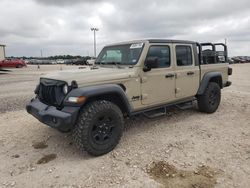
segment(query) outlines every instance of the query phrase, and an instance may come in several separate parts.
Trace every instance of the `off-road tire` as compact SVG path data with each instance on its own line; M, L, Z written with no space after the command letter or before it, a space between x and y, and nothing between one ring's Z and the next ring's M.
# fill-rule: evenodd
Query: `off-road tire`
M212 113L214 113L217 109L220 103L221 99L221 91L220 87L217 83L213 82L210 82L207 87L203 95L201 95L197 97L198 101L198 107L201 112Z
M123 127L123 115L119 107L111 102L103 100L100 100L88 103L80 112L78 119L75 126L73 130L73 139L76 145L79 149L87 151L90 155L99 156L107 153L114 149L119 142L122 135Z

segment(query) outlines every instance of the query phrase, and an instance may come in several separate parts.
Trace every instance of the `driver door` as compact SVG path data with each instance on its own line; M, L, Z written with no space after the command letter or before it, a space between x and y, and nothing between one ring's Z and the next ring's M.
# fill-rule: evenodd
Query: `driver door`
M147 55L146 60L149 58L151 59L155 59L155 65L151 66L153 67L150 71L144 72L143 72L141 88L142 94L142 104L145 105L158 105L162 103L166 103L175 100L175 75L173 63L172 58L173 60L172 48L172 44L153 44L149 47Z

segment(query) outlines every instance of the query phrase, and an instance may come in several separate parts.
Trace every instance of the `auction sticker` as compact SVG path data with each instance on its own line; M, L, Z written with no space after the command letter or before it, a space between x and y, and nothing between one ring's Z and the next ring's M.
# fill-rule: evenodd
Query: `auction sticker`
M143 44L144 43L134 43L136 44L132 44L130 47L130 49L141 48L142 48Z

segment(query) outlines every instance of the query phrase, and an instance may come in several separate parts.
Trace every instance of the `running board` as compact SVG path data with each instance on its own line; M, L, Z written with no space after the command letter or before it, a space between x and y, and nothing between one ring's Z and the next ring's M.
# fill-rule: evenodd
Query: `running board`
M146 111L142 113L144 116L150 119L157 118L157 117L166 116L167 114L167 109L170 107L166 106L161 108L160 108L149 111ZM193 101L190 101L186 102L174 105L172 106L176 106L179 109L184 110L188 109L193 108Z
M177 103L176 107L182 110L184 110L189 109L193 107L193 102L191 101L189 102L178 104Z
M129 116L133 116L138 114L142 114L149 118L152 118L162 116L167 114L167 109L174 106L180 109L185 109L192 108L193 106L193 101L197 100L196 99L195 97L191 97L184 100L175 102L169 103L162 105L149 108L144 109L137 111L131 112L129 115Z
M163 108L157 109L152 111L144 112L143 113L144 116L150 119L157 118L158 117L165 116L167 113L167 108L165 107Z

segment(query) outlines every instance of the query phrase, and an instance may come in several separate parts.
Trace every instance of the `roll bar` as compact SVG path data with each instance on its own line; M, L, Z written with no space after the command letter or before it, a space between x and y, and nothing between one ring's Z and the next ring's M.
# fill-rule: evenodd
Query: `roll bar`
M228 55L227 46L225 44L221 43L212 43L208 42L206 43L197 43L197 47L199 51L199 56L200 64L215 64L222 61L227 62L228 60ZM222 46L224 50L222 51L218 51L217 48L218 46ZM205 46L206 47L209 47L210 45L211 49L212 50L208 49L203 50ZM221 60L222 59L224 60Z

